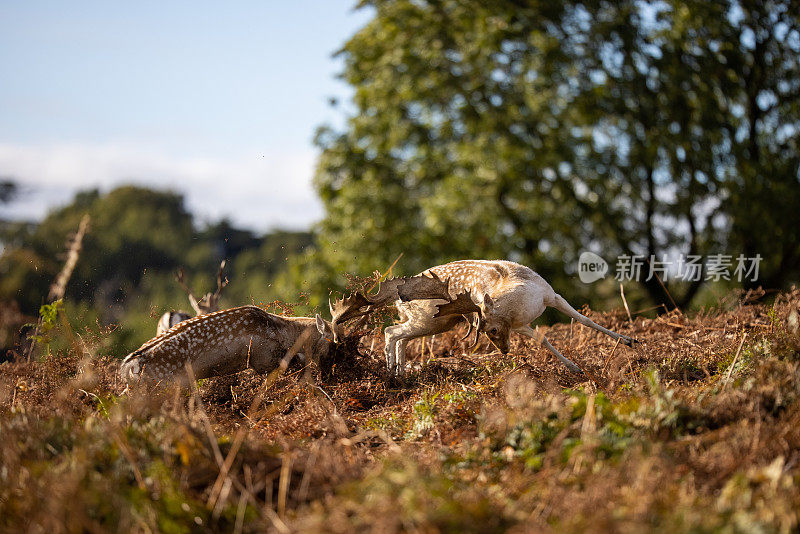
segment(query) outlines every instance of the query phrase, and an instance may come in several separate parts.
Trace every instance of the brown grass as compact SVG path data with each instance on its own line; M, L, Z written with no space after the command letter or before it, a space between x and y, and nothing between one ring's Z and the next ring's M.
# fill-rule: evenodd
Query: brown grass
M586 370L591 380L572 374L532 340L514 337L510 356L499 355L482 339L475 351L468 350L461 330L411 343L409 351L416 368L402 381L387 378L383 368L383 341L377 330L341 349L312 386L301 382L302 370L295 368L266 389L264 377L249 372L202 381L196 392L137 388L126 393L116 377L118 362L92 353L58 355L37 363L0 364L0 530L24 528L31 531L356 531L621 531L789 531L798 529L800 458L800 336L789 315L800 310L800 290L780 295L773 304L746 304L735 301L690 317L679 312L630 321L624 311L600 313L584 310L595 321L643 342L633 350L581 325L561 324L541 329L555 346Z

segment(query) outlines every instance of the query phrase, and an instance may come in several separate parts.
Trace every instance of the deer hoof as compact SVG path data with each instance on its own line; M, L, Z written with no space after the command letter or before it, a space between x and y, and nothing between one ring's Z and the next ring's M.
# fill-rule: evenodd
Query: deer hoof
M632 347L634 344L638 344L642 343L638 340L634 338L625 337L624 340L625 345Z

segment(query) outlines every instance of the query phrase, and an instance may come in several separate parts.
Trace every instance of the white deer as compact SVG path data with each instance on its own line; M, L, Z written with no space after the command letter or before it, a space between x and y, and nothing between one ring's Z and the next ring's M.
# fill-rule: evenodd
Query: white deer
M217 287L216 291L207 293L199 300L194 296L192 290L185 284L185 274L183 268L179 269L175 278L187 294L191 305L197 316L206 314L218 311L220 297L223 289L228 283L228 279L223 277L223 271L226 264L224 259L220 264L217 276ZM192 317L189 313L181 310L173 310L163 314L159 320L157 326L156 334L159 335L178 324Z
M286 367L295 354L300 355L307 364L313 362L319 368L320 358L329 354L333 345L334 327L320 317L284 317L271 314L255 306L242 306L195 317L182 322L147 342L126 357L121 364L120 377L129 382L145 377L155 381L172 380L187 384L186 368L189 363L196 379L235 373L250 367L259 373L271 372L281 366Z
M405 370L406 346L410 340L447 331L468 316L478 316L478 336L482 331L503 354L508 353L510 332L515 332L540 340L559 360L573 372L582 373L579 367L565 357L543 336L538 335L530 325L549 306L557 309L580 323L604 333L631 346L636 340L604 328L578 312L541 277L528 267L509 261L462 260L429 268L421 274L446 281L449 300L431 300L397 299L396 304L402 323L385 328L387 367L391 373L398 374Z

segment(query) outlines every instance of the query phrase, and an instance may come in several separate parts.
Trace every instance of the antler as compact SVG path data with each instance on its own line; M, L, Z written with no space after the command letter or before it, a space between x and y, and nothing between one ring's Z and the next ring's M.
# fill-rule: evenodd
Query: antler
M450 300L449 281L443 281L434 271L427 274L406 278L404 283L397 288L398 298L404 301L408 301L422 299L435 299Z
M195 311L197 315L200 315L212 312L217 311L220 297L223 289L228 285L229 281L223 277L223 273L227 260L223 260L220 264L216 277L217 281L217 290L213 293L207 293L198 301L191 291L187 286L185 282L185 273L182 267L178 269L176 277L177 281L187 293L192 307Z
M466 334L459 340L462 341L469 338L474 328L476 333L476 335L473 343L468 346L469 350L473 348L477 345L483 325L483 320L479 313L477 316L477 321L473 321L473 319L465 315L463 316L468 324L468 330Z
M228 283L227 279L223 277L223 271L226 264L226 260L223 260L220 265L216 278L217 282L217 290L213 293L206 293L198 303L199 308L201 309L203 314L217 311L219 306L219 299L223 289Z
M226 264L226 260L223 260L220 264L216 279L217 279L217 290L213 293L207 293L201 300L199 304L204 309L205 313L212 312L217 310L220 296L224 287L227 286L228 282L227 278L223 278L223 271Z
M469 292L465 291L457 295L455 299L448 299L448 302L443 304L437 305L438 310L434 315L435 318L449 315L468 315L474 313L478 313L480 317L481 308L473 301Z
M449 300L448 283L440 279L434 272L429 275L392 278L381 283L376 293L369 294L361 291L339 300L329 306L332 317L332 323L335 333L337 325L355 318L366 315L378 309L398 300L406 301L422 299L436 299Z
M483 328L483 318L481 308L473 301L469 292L465 291L457 295L455 299L450 299L446 304L437 305L437 311L434 315L435 318L450 315L462 315L467 321L469 326L467 333L462 339L468 339L474 327L476 330L476 336L474 341L468 348L472 348L477 344L480 334ZM477 313L477 324L474 324L472 320L468 317Z
M357 293L348 297L338 300L332 304L329 300L329 306L332 318L332 324L335 328L337 324L365 315L370 312L368 308L372 305L361 293Z
M192 307L198 315L202 313L198 302L191 290L185 283L185 274L184 270L181 266L177 271L175 279L181 286L188 295L189 300Z

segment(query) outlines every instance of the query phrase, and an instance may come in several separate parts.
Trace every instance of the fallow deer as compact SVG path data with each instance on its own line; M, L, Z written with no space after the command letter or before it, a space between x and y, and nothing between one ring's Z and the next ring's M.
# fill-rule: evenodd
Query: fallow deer
M120 376L128 382L145 376L158 381L177 377L183 383L187 378L184 369L189 363L197 379L233 373L249 367L260 373L269 372L285 364L297 353L319 365L319 359L329 353L333 344L339 341L343 334L341 322L366 315L376 308L398 300L429 298L448 299L447 286L434 276L429 277L396 278L384 282L375 294L359 293L330 306L334 319L328 324L318 313L315 318L276 316L254 306L245 306L197 316L181 322L147 342L126 357L121 364ZM218 284L218 293L224 285Z
M228 283L228 279L223 277L223 271L226 264L224 259L220 264L217 276L217 290L213 293L207 293L198 301L191 290L186 284L185 279L185 274L182 268L178 269L175 279L181 286L187 294L191 305L197 316L219 311L219 300L223 289ZM159 320L157 326L156 335L160 335L179 323L188 319L192 316L185 311L179 310L173 310L163 314Z
M541 277L528 267L509 261L461 260L433 267L423 272L421 276L433 276L446 281L449 297L445 300L431 300L397 299L396 304L402 323L385 328L387 367L392 374L405 371L405 346L412 339L448 331L467 316L478 316L477 335L484 332L493 344L504 354L508 353L510 332L515 332L540 340L559 360L573 372L582 373L579 367L565 357L542 336L537 335L530 323L540 316L547 306L553 307L579 322L619 340L630 347L636 340L604 328L578 312Z
M121 364L120 377L129 382L145 377L155 381L174 380L184 384L188 381L185 369L189 363L196 379L235 373L250 367L259 373L271 372L281 366L287 366L295 354L302 355L306 363L314 362L319 367L320 358L330 353L334 336L334 326L319 317L284 317L271 314L255 306L242 306L195 317L187 320L150 340L126 357Z

